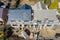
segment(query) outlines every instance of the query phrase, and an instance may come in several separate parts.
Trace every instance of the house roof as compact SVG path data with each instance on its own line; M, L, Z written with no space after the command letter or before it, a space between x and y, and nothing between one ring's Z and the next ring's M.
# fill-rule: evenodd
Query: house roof
M3 8L0 8L0 18L2 18L3 12Z
M23 9L32 9L32 7L30 5L26 4L25 4L20 8Z
M8 21L15 20L19 21L20 20L27 21L25 20L30 21L31 19L31 10L27 9L29 10L25 9L9 9L8 16Z
M34 13L34 19L43 20L46 18L50 19L51 20L56 20L54 21L58 20L56 16L57 15L56 10L35 10Z
M19 8L22 9L30 9L33 14L33 12L32 7L29 5L28 4L24 4L24 5Z

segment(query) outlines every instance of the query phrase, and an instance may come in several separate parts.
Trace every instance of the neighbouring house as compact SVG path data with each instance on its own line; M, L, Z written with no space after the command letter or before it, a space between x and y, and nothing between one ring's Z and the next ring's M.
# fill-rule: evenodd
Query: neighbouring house
M8 14L8 11L6 9L3 8L0 8L0 35L1 37L0 38L3 38L4 34L3 32L4 31L5 26L8 20L8 16L7 15ZM1 35L2 35L2 36Z
M57 11L55 10L38 10L40 9L34 11L34 19L43 20L46 18L48 18L50 20L58 21L57 16Z
M8 10L3 8L0 8L0 18L6 23L8 20Z
M47 28L49 29L54 27L54 25L58 24L56 23L60 21L58 19L57 16L57 11L55 10L38 10L40 9L34 11L34 19L32 20L37 20L41 21L40 25L44 25L41 27L40 26L41 30L43 26L44 29Z

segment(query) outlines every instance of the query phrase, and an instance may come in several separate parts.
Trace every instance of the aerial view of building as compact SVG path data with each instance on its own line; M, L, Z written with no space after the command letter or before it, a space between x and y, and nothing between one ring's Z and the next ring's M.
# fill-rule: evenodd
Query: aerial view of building
M60 40L60 0L0 0L0 40Z

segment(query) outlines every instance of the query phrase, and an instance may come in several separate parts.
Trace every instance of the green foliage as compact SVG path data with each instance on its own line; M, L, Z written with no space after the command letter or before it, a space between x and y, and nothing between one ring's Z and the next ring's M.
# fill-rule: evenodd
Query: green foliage
M45 0L38 0L42 2L43 1Z
M50 2L50 0L44 0L45 5L46 4L49 4Z
M43 3L45 1L43 0L38 0Z
M54 0L53 4L52 2L51 5L50 4L49 9L57 9L58 7L58 0Z
M20 0L17 0L15 6L16 4L16 8L17 8L20 2Z
M58 12L60 13L60 8L58 8Z

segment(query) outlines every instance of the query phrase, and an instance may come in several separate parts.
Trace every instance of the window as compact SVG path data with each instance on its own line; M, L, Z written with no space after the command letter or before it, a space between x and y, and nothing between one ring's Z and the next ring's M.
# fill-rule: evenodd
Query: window
M17 26L17 24L13 24L13 26Z
M26 27L28 25L25 24L24 26Z
M22 26L20 23L20 28Z
M52 25L54 21L52 20L48 20L47 25L48 26L52 26Z
M46 26L50 26L52 25L48 25Z
M30 25L33 26L33 25L34 24Z
M40 21L38 20L37 20L38 23L42 23L41 19Z

